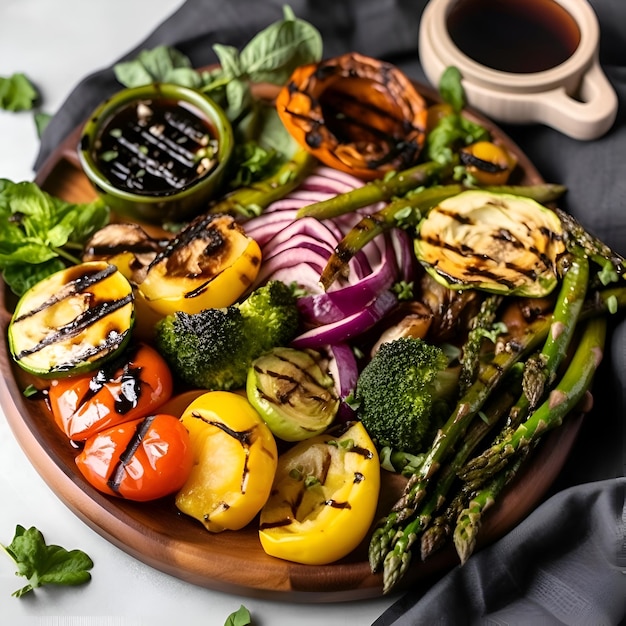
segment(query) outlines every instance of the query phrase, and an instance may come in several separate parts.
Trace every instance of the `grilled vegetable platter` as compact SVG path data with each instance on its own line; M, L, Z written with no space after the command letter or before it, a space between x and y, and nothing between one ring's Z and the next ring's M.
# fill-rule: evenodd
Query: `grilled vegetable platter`
M240 52L216 46L221 66L197 70L177 51L159 48L116 68L121 86L134 87L138 81L179 81L216 99L232 123L236 145L223 188L188 221L140 221L108 209L81 169L78 155L82 126L64 141L31 184L0 180L0 212L12 236L2 246L2 405L15 435L38 471L69 508L103 536L143 562L193 583L225 591L296 601L359 600L434 579L514 527L542 498L565 463L584 415L592 408L593 377L600 366L608 324L625 305L622 259L563 209L566 188L544 179L518 147L491 122L465 107L461 75L449 67L437 91L413 83L394 65L355 52L325 59L317 32L286 10L284 20L272 25ZM121 142L106 157L134 167ZM282 52L263 68L261 48ZM158 65L167 76L150 73Z

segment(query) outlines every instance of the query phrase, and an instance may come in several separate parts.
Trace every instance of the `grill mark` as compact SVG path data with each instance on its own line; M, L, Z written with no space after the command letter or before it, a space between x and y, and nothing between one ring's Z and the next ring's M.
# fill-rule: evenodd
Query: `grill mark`
M299 393L313 399L315 402L325 402L328 400L320 395L308 393L303 383L306 381L316 388L320 388L319 382L306 370L302 368L299 364L279 354L273 356L284 363L288 363L300 374L301 378L296 377L283 374L274 370L267 369L263 369L258 366L253 366L256 372L274 379L284 381L293 385L287 392L276 398L278 402L275 402L273 398L264 393L260 388L258 390L261 396L271 404L277 404L279 405L288 404L293 407L290 397Z
M45 338L32 347L21 351L16 357L17 361L33 354L47 347L59 342L75 337L85 330L85 329L118 310L122 308L133 301L133 295L129 294L123 298L111 301L104 301L90 308L76 317L71 323L66 325L55 332L46 336ZM95 347L97 353L100 351L100 347ZM112 330L109 334L109 338L112 332L116 332Z
M107 486L116 493L118 493L123 479L126 466L131 462L145 436L149 430L156 416L152 415L145 418L136 427L135 432L129 441L125 449L120 456L118 461L111 475L107 481Z
M83 292L94 285L105 280L118 270L114 265L109 265L104 269L87 276L83 275L65 284L60 292L56 294L44 302L38 307L27 312L15 318L14 323L18 323L52 306L73 295Z
M203 421L207 424L216 427L240 443L244 451L244 465L242 472L240 486L240 492L245 495L250 471L249 466L250 448L257 438L257 432L255 427L241 431L234 430L222 422L214 420L206 419L200 412L193 412L192 416Z

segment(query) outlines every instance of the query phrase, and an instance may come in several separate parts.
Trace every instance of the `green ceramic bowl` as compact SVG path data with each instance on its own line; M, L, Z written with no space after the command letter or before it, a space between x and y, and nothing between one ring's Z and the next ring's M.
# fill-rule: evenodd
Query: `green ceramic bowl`
M115 213L137 220L156 224L185 221L202 212L209 201L219 193L233 148L232 128L222 109L211 99L195 90L168 83L155 83L139 87L124 89L100 104L85 124L78 149L81 166L96 189Z

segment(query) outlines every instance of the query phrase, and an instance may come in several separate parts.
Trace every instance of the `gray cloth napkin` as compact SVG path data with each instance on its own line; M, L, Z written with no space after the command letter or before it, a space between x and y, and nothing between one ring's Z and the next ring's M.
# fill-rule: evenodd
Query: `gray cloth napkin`
M594 386L594 409L585 419L578 441L563 471L543 503L515 529L493 545L474 555L465 566L455 568L431 588L411 590L375 622L376 626L436 624L577 624L611 626L626 622L626 440L624 422L626 399L626 324L616 320L613 324L604 361ZM590 0L601 24L600 62L618 94L620 105L615 125L605 137L592 142L578 142L544 126L503 126L504 131L524 150L547 181L565 184L569 191L562 205L620 254L626 254L626 5L625 0ZM419 22L426 0L293 0L290 4L296 15L313 23L322 33L327 57L355 50L396 64L414 80L425 82L417 52ZM163 44L175 46L200 67L217 61L211 45L218 42L242 48L256 32L281 17L283 1L237 0L189 0L124 58L132 58L141 50ZM69 96L46 130L35 166L39 169L56 147L102 99L121 88L109 67L85 78Z

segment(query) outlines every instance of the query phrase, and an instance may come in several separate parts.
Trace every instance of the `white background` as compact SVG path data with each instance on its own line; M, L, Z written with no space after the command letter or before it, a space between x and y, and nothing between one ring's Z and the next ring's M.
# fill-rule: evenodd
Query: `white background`
M272 602L220 593L193 586L161 573L131 558L95 533L62 504L32 467L17 444L0 410L0 543L10 544L17 524L39 527L49 543L85 550L95 562L92 581L82 587L42 589L19 600L10 594L25 583L25 579L15 576L14 562L0 552L0 625L75 626L156 626L163 624L219 626L243 603L251 612L256 626L330 626L371 624L396 597L365 602L310 606ZM41 94L43 111L53 114L84 75L109 65L140 42L163 20L182 4L182 0L0 0L0 77L22 71L36 84ZM38 141L32 113L12 113L0 111L0 177L17 181L33 179L32 167L38 151Z

